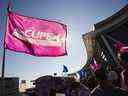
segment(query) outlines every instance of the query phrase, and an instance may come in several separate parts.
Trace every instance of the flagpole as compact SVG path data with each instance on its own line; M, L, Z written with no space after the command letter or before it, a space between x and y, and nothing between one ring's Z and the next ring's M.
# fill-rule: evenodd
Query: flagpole
M4 39L3 44L3 54L2 67L2 71L1 78L4 79L5 75L5 50L6 52L5 47L5 40L6 32L5 30L3 41ZM8 14L11 8L11 0L9 0L8 6L7 9L7 14ZM7 26L7 17L6 20L6 25L4 26Z
M4 79L5 75L5 40L6 32L5 30L3 41L4 39L3 44L3 53L2 66L2 73L1 78ZM7 18L6 20L6 26L7 24ZM8 9L7 10L8 12ZM7 12L7 14L8 14L8 13Z
M1 78L3 78L4 79L5 76L4 75L5 74L5 43L4 43L4 45L3 45L3 61L2 61L2 75L1 75ZM5 39L5 36L4 36ZM5 41L4 42L5 42Z
M3 78L4 80L5 74L5 50L6 52L5 47L5 41L6 31L4 32L4 36L3 41L4 39L3 44L3 53L2 66L2 73L1 78ZM4 26L7 26L7 17L6 20L6 25ZM8 8L7 11L8 12ZM7 14L8 14L9 13L7 13Z

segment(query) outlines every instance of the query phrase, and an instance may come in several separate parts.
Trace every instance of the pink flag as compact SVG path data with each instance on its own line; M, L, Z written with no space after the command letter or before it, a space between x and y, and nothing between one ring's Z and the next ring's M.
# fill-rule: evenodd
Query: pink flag
M29 54L36 56L63 56L67 54L66 47L66 42L67 30L66 25L53 21L49 21L47 20L34 18L17 14L18 13L9 12L8 15L7 24L7 28L5 42L5 48L11 50L18 52L21 52Z
M96 58L93 58L93 63L91 64L90 65L91 68L95 71L100 69L101 67L101 65L99 63L98 65L95 59Z

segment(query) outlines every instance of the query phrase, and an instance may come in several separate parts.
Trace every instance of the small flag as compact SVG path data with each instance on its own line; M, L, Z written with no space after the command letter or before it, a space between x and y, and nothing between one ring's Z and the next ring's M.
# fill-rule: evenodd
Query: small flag
M68 72L68 68L64 65L63 66L63 71L64 73Z
M79 76L80 74L80 79L81 79L86 76L86 71L83 67L80 71L78 71Z
M9 11L8 14L7 24L7 28L5 42L5 48L13 51L20 52L28 54L35 56L52 56L50 57L62 56L67 55L66 47L66 43L67 31L66 25L63 24L55 21L52 21L41 19L25 16Z
M128 46L124 47L123 46L120 50L121 53L127 53L128 51Z
M127 46L123 43L119 41L114 45L114 46L117 52L120 53L127 53L128 51L128 46Z
M92 61L92 65L91 63L90 66L94 71L100 69L101 67L101 65L97 63L94 57L93 57Z
M114 45L114 46L117 52L120 52L120 49L126 45L119 41L115 44Z

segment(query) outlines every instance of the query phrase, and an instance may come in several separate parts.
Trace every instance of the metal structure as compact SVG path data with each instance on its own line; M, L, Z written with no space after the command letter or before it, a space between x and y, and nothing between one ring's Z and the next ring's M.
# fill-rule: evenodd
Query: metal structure
M87 51L87 53L89 58L93 57L94 56L98 62L104 62L108 64L116 65L118 62L118 60L116 54L116 50L114 46L118 41L119 41L125 44L126 45L128 45L128 5L126 5L126 6L116 13L108 18L96 24L94 24L95 30L84 35L83 36L83 40L84 40ZM91 39L90 39L91 44L86 41L89 40L88 36L87 36L89 33L90 37L94 37ZM92 48L92 51L89 51L87 50L91 50L89 49ZM96 35L93 35L94 34ZM96 42L93 42L94 41Z

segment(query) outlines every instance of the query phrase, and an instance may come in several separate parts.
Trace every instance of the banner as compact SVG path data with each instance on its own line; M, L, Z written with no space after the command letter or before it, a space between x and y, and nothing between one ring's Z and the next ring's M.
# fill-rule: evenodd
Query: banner
M67 54L66 47L66 42L67 30L66 25L63 24L55 21L52 21L41 19L25 16L16 13L10 12L8 14L7 24L7 28L5 40L5 48L13 51L26 53L31 55L38 56L50 56L54 57L59 56L63 56Z

